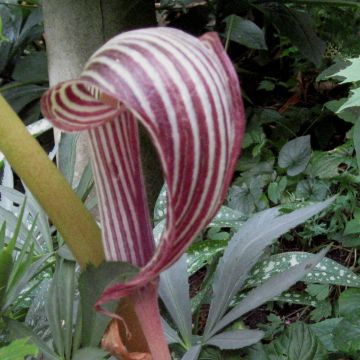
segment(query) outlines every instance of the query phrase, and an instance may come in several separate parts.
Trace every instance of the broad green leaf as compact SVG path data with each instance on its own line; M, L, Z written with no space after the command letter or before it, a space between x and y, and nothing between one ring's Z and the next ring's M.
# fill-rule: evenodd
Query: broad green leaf
M172 319L184 342L187 347L190 347L192 342L192 325L191 310L189 289L187 269L187 257L185 253L178 261L169 268L160 274L159 290L159 294Z
M343 69L347 67L350 63L350 60L336 59L334 64L322 71L316 78L316 82L327 80L330 78L341 80L343 78L340 76L338 76L338 72Z
M43 82L47 82L48 80L47 61L46 52L42 51L37 51L39 52L34 52L18 60L15 65L14 70L12 74L12 78L16 81L23 82L31 82L36 83Z
M208 227L224 227L239 228L243 222L244 218L242 214L238 211L232 209L226 206L222 206L212 220ZM161 191L156 202L154 210L154 221L157 223L166 218L166 214L167 199L166 196L166 188L164 185ZM159 231L155 233L158 235Z
M314 334L311 329L310 326L301 322L295 322L288 327L284 334L265 347L270 360L327 360L327 353L322 344Z
M319 303L316 298L310 295L303 292L299 293L300 292L286 291L281 294L273 298L272 301L283 302L290 304L294 304L301 305L316 307ZM232 301L231 306L235 306L240 303L240 301L246 298L247 293L241 293L237 295L236 295L233 302Z
M338 111L340 112L346 109L353 107L359 107L360 105L360 88L354 88L356 89L352 89L349 97L339 109Z
M261 199L264 194L263 189L265 185L265 176L261 175L253 176L248 173L249 177L248 181L242 183L240 187L235 185L230 188L229 195L229 206L244 215L249 215L255 211Z
M47 88L48 87L31 84L24 84L17 82L12 82L10 88L10 84L6 85L6 87L0 88L0 92L5 98L9 103L14 110L18 113L33 102L33 101L38 100Z
M278 3L271 3L267 5L264 5L266 14L269 17L269 21L279 29L281 35L288 37L304 56L312 62L318 67L320 66L325 50L326 46L325 42L317 36L311 16L307 13L303 11L288 7L285 5Z
M359 234L360 232L360 216L355 216L355 218L350 220L346 222L344 231L344 235L348 235Z
M281 168L287 169L287 174L290 176L295 176L303 172L308 164L311 156L311 151L310 136L309 135L303 136L291 140L282 147L279 153L278 163Z
M307 287L306 292L313 296L318 300L321 301L326 299L329 295L330 290L329 285L317 284L309 284Z
M24 338L24 339L15 340L8 345L9 346L1 347L0 350L0 359L7 360L22 360L28 356L36 356L38 352L38 350L36 346L32 344L29 344L29 340L28 338Z
M336 113L337 116L345 121L355 124L360 117L360 111L359 107L352 107L344 109L340 111L339 109L342 108L342 107L347 100L347 98L343 98L339 100L332 100L325 103L324 106L335 113Z
M197 271L210 262L214 257L216 255L223 252L226 247L228 243L227 241L217 240L207 240L198 242L191 246L188 250L188 255L187 259L188 263L188 272L190 276L197 272Z
M231 40L252 49L267 49L264 33L262 29L258 27L255 23L249 20L240 17L236 15L230 15L226 20L226 36Z
M258 343L248 349L248 353L246 359L247 360L272 360L269 356L266 351L266 347L263 344L259 343Z
M328 301L320 301L314 309L310 312L309 316L311 321L316 322L318 322L324 319L329 318L332 314L332 306L330 302Z
M333 74L344 78L341 83L356 82L360 80L360 57L357 58L347 59L347 63L350 63L347 67L343 68L339 71Z
M334 331L336 327L342 320L342 318L330 318L332 319L327 319L310 325L311 330L312 330L322 343L327 350L327 351L332 352L336 352L336 349L333 342L334 338Z
M251 287L256 286L272 276L273 274L280 273L289 268L296 265L305 260L311 258L312 254L304 252L287 252L270 256L269 259L259 263L252 269L251 274L247 280L246 287ZM335 285L345 286L360 287L360 277L344 266L328 258L324 258L315 268L313 271L306 275L305 282L308 283L313 283Z
M344 158L342 157L336 156L332 153L316 151L311 158L311 160L307 170L307 173L313 177L317 177L321 179L330 179L334 177L339 175L339 167L342 162L343 164Z
M327 196L329 190L329 186L323 181L312 179L307 179L299 181L296 187L296 191L295 191L297 198L301 199L305 199L311 201L320 201L324 200Z
M215 216L212 220L208 227L227 227L234 228L238 229L244 222L246 218L238 211L232 209L226 206L222 206Z
M134 276L139 270L130 264L119 262L105 262L96 268L90 265L86 269L80 276L79 281L79 289L80 293L83 318L82 323L83 324L82 341L83 346L96 347L99 343L110 320L110 318L95 312L94 307L95 302L99 298L103 291L110 283L119 282L124 282ZM115 303L110 303L106 308L110 311L115 311L117 304Z
M282 195L286 188L287 184L287 178L288 177L284 176L282 177L281 177L280 181L275 182L271 182L268 187L268 196L271 201L276 204L280 201Z
M337 350L352 355L357 355L360 350L360 319L356 318L351 320L344 319L338 324L334 330L334 344Z
M328 206L332 201L331 199L324 202L312 205L308 207L297 210L289 214L279 216L279 208L274 208L263 211L250 218L231 239L217 268L213 285L213 298L210 307L205 333L208 334L226 311L234 295L240 290L248 276L249 272L259 259L264 249L280 236L322 210ZM281 293L285 289L274 295Z
M339 300L339 314L345 318L349 319L350 320L354 318L359 318L360 320L360 289L348 289L344 291L343 291L340 296L338 302Z
M22 12L19 6L14 6L10 7L0 3L0 16L2 19L2 36L6 37L7 41L0 41L0 73L2 73L4 69L11 57L11 53L14 47L14 44L19 35L21 27L22 21Z
M262 339L264 335L264 331L254 330L249 330L243 329L245 330L238 330L226 331L222 333L216 335L207 341L205 344L215 346L223 350L226 349L237 349L252 345L258 342Z

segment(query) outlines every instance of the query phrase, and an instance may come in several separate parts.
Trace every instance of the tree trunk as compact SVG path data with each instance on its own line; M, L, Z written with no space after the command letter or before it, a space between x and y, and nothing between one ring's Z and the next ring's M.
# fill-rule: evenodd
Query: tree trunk
M143 27L154 26L156 22L154 2L146 0L44 0L43 5L46 43L47 47L50 84L52 86L59 82L79 77L87 60L94 51L110 38L124 31ZM142 148L142 156L150 210L152 210L162 184L162 173L155 151L142 128L140 133ZM77 157L74 180L76 182L89 160L87 146L85 139L81 135L78 141ZM60 135L58 132L55 136L55 142L59 141ZM61 161L61 153L58 161Z

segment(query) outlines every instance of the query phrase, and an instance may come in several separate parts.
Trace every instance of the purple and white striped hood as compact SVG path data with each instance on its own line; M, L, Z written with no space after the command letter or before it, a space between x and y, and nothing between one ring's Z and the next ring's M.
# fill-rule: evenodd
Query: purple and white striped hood
M237 75L216 33L208 33L198 39L179 30L168 28L149 28L124 33L110 40L91 57L85 67L80 79L61 83L48 91L42 98L42 111L47 118L63 131L79 131L84 130L88 131L92 162L100 211L104 246L106 259L110 261L127 261L142 268L140 273L128 283L114 285L107 289L99 301L98 305L127 295L157 277L159 273L177 260L201 229L205 227L216 213L224 198L235 167L245 126L244 112ZM158 153L167 186L167 212L166 227L159 244L155 249L141 166L138 133L138 120L146 128Z

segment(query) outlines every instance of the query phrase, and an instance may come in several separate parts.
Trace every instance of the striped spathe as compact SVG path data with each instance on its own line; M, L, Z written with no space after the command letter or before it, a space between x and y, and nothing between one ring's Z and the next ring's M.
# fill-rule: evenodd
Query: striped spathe
M245 125L245 119L238 80L234 69L224 50L216 33L207 33L199 39L173 28L149 28L124 33L112 39L94 53L86 65L80 79L62 83L49 90L42 98L42 111L47 118L64 131L87 131L89 140L102 226L103 243L107 260L126 261L141 267L140 273L128 283L114 285L105 290L97 305L125 296L137 288L145 285L178 259L201 229L205 227L216 213L226 194L239 152ZM167 209L166 228L157 248L154 243L141 166L138 133L139 120L146 129L158 153L167 186Z

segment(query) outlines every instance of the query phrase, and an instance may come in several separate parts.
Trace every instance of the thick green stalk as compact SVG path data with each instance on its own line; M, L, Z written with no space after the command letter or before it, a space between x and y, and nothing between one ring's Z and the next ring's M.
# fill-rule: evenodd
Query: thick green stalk
M0 94L0 149L16 172L39 202L49 217L61 234L64 240L81 266L84 267L87 263L100 264L104 258L100 230L93 218L73 191L63 176L49 159L39 144L29 133L17 115Z

